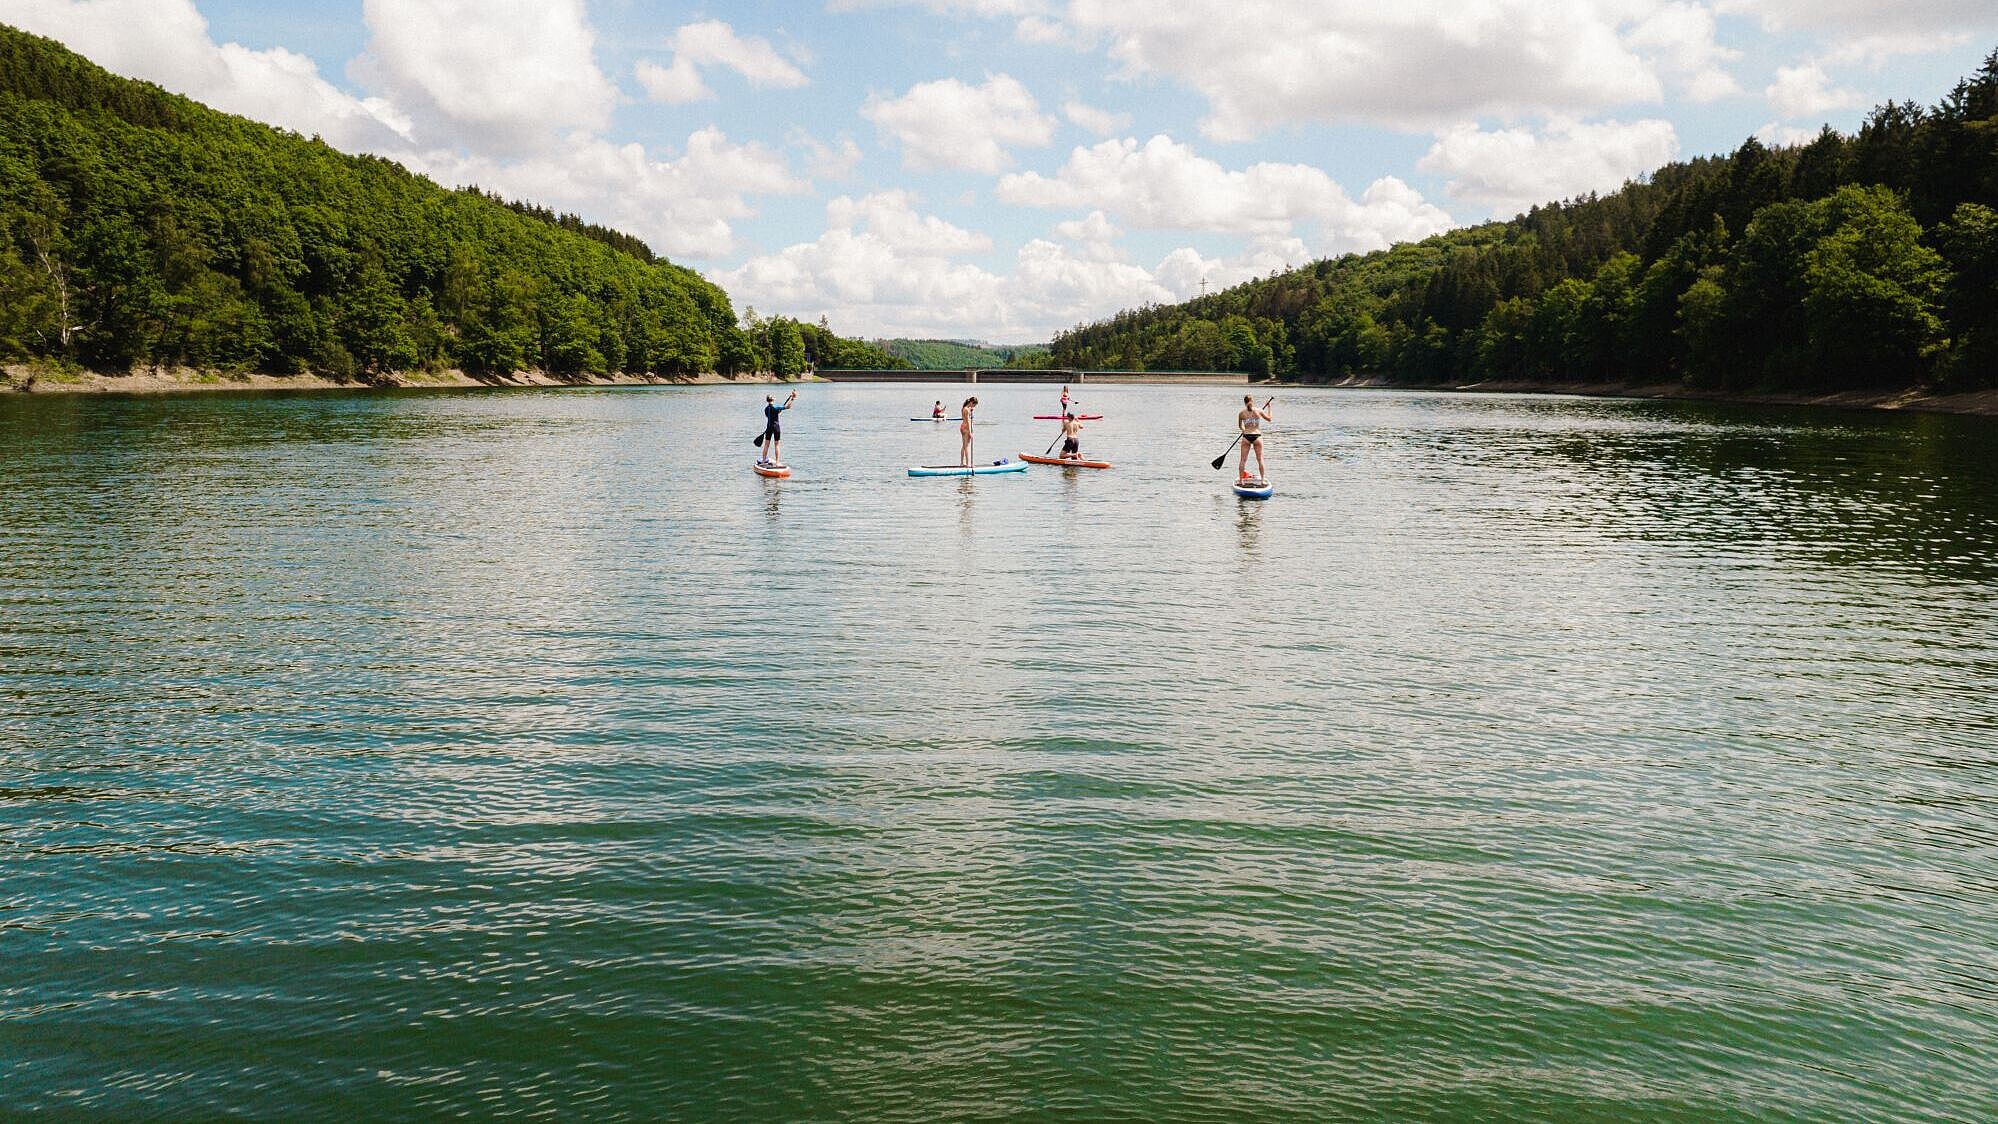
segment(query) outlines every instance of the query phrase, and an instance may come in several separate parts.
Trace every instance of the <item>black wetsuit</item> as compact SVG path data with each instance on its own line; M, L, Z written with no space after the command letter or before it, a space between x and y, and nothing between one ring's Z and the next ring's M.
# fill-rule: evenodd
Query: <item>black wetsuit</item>
M781 440L781 432L780 419L781 413L786 407L769 402L764 408L766 419L765 441Z

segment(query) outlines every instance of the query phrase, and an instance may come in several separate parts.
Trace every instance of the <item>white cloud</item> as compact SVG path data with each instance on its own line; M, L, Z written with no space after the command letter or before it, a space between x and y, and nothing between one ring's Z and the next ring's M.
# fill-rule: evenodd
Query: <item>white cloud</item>
M1070 30L1059 22L1039 16L1026 16L1017 21L1015 32L1016 37L1023 42L1039 45L1061 46L1071 44Z
M1061 222L1055 225L1052 232L1053 239L1066 244L1074 255L1090 261L1119 262L1126 260L1126 255L1118 242L1124 232L1100 210L1091 212L1083 218Z
M1052 178L1033 171L1002 177L995 192L1001 200L1021 205L1060 208L1097 208L1142 228L1248 234L1266 237L1288 237L1301 220L1320 224L1327 248L1370 250L1436 233L1453 225L1449 216L1399 180L1388 177L1374 183L1356 202L1322 170L1307 165L1262 163L1234 172L1161 134L1142 144L1129 138L1074 149L1064 165Z
M322 138L337 147L371 149L393 145L409 137L412 123L385 100L356 98L323 80L312 60L283 48L253 50L235 43L215 44L207 23L190 0L8 0L0 6L0 18L25 30L54 38L115 73L148 80L219 109Z
M593 220L640 236L657 251L678 257L717 257L733 251L736 242L731 222L754 214L745 196L802 193L808 185L793 175L780 155L757 143L735 145L712 126L689 135L685 152L672 160L654 158L639 144L618 144L597 137L573 137L558 150L522 159L502 160L446 150L403 154L404 162L446 184L476 184L499 193L582 214Z
M676 105L711 99L715 96L691 60L683 56L675 58L669 66L663 67L649 60L639 60L634 67L634 75L651 101Z
M1099 136L1109 137L1128 127L1132 119L1131 114L1108 111L1075 101L1070 101L1063 105L1063 116L1072 123Z
M1807 128L1785 125L1779 122L1769 122L1754 132L1755 137L1766 145L1773 147L1802 145L1808 143L1817 137L1819 130L1815 128Z
M1819 57L1819 63L1834 65L1858 64L1877 69L1896 56L1928 54L1955 48L1969 41L1970 34L1960 31L1936 32L1895 32L1858 35L1841 38ZM1998 14L1994 14L1993 22L1998 24Z
M1876 0L1716 0L1716 9L1721 13L1757 17L1766 30L1779 32L1800 29L1813 29L1838 33L1841 37L1870 37L1878 35L1882 24L1891 21L1898 35L1930 31L1953 32L1998 26L1998 12L1988 0L1899 0L1887 6Z
M1210 258L1189 247L1170 252L1154 271L1156 279L1181 300L1220 290L1251 279L1304 264L1315 257L1301 240L1294 238L1258 239L1244 254Z
M1764 90L1771 106L1780 118L1790 119L1811 117L1831 111L1865 104L1865 96L1856 90L1833 88L1825 71L1815 61L1794 67L1778 67L1776 81Z
M883 132L902 144L905 165L918 170L953 169L992 173L1011 165L1010 146L1045 146L1052 138L1055 120L1041 112L1031 93L1015 79L1001 73L974 87L954 78L917 84L900 98L871 97L860 112Z
M1204 94L1212 108L1201 129L1218 140L1247 140L1278 124L1311 120L1377 122L1407 129L1446 126L1470 117L1593 112L1605 106L1659 99L1663 89L1656 71L1619 34L1634 12L1655 9L1641 0L1489 0L1471 5L1454 0L1403 0L1394 4L1299 4L1289 0L1179 0L1170 4L1132 4L1122 0L1073 0L1068 20L1109 40L1111 55L1133 73L1157 73L1177 79Z
M1524 128L1482 131L1470 124L1444 132L1418 164L1421 169L1452 177L1445 190L1454 198L1491 207L1498 214L1511 214L1535 205L1590 192L1615 190L1625 181L1648 173L1677 156L1678 140L1670 122L1654 119L1625 123L1615 121L1591 123L1557 120L1538 133Z
M860 198L839 197L828 205L828 229L814 242L796 244L716 276L740 304L807 317L828 315L845 330L867 335L970 336L1011 341L1045 340L1062 327L1144 303L1169 300L1174 294L1143 268L1086 246L1081 252L1044 239L1031 239L1015 253L1010 273L996 273L960 258L990 248L984 237L916 211L913 196L893 190ZM1109 229L1098 215L1096 223L1086 219L1075 233L1102 235Z
M804 72L784 57L764 38L740 35L728 24L714 19L681 26L668 43L675 55L669 68L645 60L636 65L636 76L653 100L675 105L715 97L698 72L701 66L719 66L737 72L753 86L765 88L797 88L809 84Z
M473 143L487 151L518 151L545 148L560 134L571 130L599 131L608 124L618 93L593 62L594 37L581 0L364 0L364 16L370 30L368 54L356 62L354 72L380 84L394 100L445 138Z
M839 196L827 204L828 229L815 242L795 244L775 254L754 258L716 277L740 304L807 315L835 315L848 330L898 334L927 307L946 317L952 309L990 316L993 297L993 276L973 265L954 260L959 254L986 248L990 242L933 216L917 214L907 192L893 191L858 198Z
M915 6L940 14L957 14L1018 17L1044 14L1050 9L1047 0L828 0L827 9L834 12L854 11L873 8Z
M1741 52L1718 45L1715 16L1709 8L1693 3L1676 2L1667 4L1639 20L1625 37L1626 44L1647 54L1662 71L1674 77L1689 100L1703 104L1741 92L1741 87L1724 67L1739 58Z
M842 180L851 177L863 158L863 154L858 144L849 136L841 134L834 143L824 142L801 129L794 129L788 136L789 143L805 152L806 169L815 179Z

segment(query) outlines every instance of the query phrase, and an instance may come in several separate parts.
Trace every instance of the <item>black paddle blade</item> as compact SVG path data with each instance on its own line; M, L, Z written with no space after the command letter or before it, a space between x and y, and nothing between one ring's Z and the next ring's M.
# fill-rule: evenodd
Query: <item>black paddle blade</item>
M754 446L761 448L764 441L764 435L759 434L752 442Z
M1216 470L1220 470L1227 457L1241 441L1241 433L1236 437L1219 457L1215 458L1211 463L1211 467Z

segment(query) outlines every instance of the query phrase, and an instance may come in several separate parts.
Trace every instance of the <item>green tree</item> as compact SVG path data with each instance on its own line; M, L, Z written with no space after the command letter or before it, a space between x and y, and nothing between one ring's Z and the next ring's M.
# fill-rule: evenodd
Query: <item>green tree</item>
M1533 301L1523 297L1515 297L1500 302L1491 309L1478 329L1477 352L1479 374L1499 378L1518 378L1530 373L1529 343L1536 309Z
M781 378L790 379L805 373L807 359L799 324L787 318L777 318L770 323L770 339L772 358L772 370Z
M1951 384L1968 387L1998 385L1998 210L1977 203L1963 203L1935 232L1935 240L1951 273L1944 300L1955 332L1945 371Z
M1939 310L1946 272L1941 256L1921 242L1922 229L1897 195L1884 188L1848 186L1817 205L1826 208L1830 229L1804 257L1804 297L1811 348L1821 370L1841 383L1884 383L1904 379L1907 371L1925 371L1946 337Z

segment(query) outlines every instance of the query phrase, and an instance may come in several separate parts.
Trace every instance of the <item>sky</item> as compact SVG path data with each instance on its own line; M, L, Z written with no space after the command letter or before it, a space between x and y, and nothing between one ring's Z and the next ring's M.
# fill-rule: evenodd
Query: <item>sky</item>
M725 287L739 311L828 319L841 334L1033 342L1128 307L1171 302L1319 258L1375 249L1620 184L1673 159L1731 151L1752 134L1772 143L1810 137L1824 123L1848 132L1886 99L1934 103L1998 44L1998 0L834 0L690 4L628 0L0 0L0 21L56 39L109 69L348 150L391 157L447 186L474 184L624 230Z

